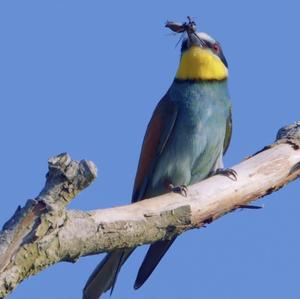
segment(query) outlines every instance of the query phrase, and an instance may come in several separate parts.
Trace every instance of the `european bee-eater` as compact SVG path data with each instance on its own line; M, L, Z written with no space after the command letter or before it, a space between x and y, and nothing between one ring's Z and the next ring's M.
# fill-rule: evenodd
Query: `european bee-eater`
M220 45L217 41L205 33L189 32L182 43L180 62L174 81L155 109L147 129L143 143L132 195L132 203L162 194L172 190L180 190L180 186L186 186L200 181L215 173L219 169L223 168L222 158L229 145L231 134L231 107L227 88L228 66ZM121 267L135 248L129 249L119 249L107 254L91 275L85 286L83 293L83 299L95 299L100 297L102 293L114 287L119 271ZM173 242L175 238L171 240L159 241L151 245L140 268L134 285L136 289L143 285Z

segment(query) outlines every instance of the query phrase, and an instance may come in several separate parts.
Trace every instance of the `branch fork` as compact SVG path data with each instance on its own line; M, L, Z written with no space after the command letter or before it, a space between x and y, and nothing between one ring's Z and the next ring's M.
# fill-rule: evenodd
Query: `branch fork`
M28 200L23 208L19 207L11 218L4 225L0 235L0 298L6 297L21 281L51 265L62 261L75 262L79 257L126 247L132 247L165 239L171 239L174 235L178 235L189 229L202 227L222 216L241 207L246 207L249 203L273 192L300 176L300 122L279 129L275 142L231 168L237 173L237 181L233 181L221 175L216 175L189 187L187 197L183 199L181 195L174 193L169 193L147 200L124 206L85 212L65 209L67 205L81 191L92 183L97 175L97 169L93 162L85 160L79 161L72 160L68 154L64 153L49 159L45 187L35 199Z

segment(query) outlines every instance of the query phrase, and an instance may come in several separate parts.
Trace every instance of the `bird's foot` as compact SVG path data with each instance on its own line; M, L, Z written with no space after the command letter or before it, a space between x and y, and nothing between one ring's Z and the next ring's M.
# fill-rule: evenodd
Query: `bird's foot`
M175 193L178 193L185 197L187 197L187 193L188 189L186 185L174 186L173 184L169 184L168 187L169 190Z
M300 169L300 162L297 163L290 169L289 174L290 175L296 172Z
M234 169L226 168L219 168L215 170L214 175L223 175L231 179L232 180L236 181L237 179L237 173Z

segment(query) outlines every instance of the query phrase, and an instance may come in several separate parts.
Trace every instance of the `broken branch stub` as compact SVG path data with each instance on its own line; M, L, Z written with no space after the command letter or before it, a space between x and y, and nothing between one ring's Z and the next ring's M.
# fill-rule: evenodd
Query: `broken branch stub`
M48 164L49 170L46 176L46 182L44 187L36 199L32 199L28 200L23 208L18 207L14 214L4 225L0 235L0 272L4 270L9 264L18 251L24 244L29 243L38 237L36 230L40 224L42 215L51 212L62 211L69 202L82 190L91 184L96 177L97 173L97 169L93 162L84 160L79 161L75 161L66 153L48 159Z
M48 159L48 164L49 170L46 176L46 182L45 186L36 199L45 203L47 207L53 210L61 210L82 190L90 185L97 175L97 169L94 163L86 160L76 161L72 160L70 156L66 153Z
M36 199L28 201L23 209L18 208L11 220L6 223L3 230L0 234L0 298L5 296L13 290L21 281L30 276L53 264L63 261L74 261L79 257L126 247L135 247L139 245L171 238L189 229L201 227L212 222L225 214L233 211L277 190L296 178L300 176L300 123L279 129L276 142L266 147L252 156L233 167L237 174L237 180L233 181L221 175L216 175L193 185L189 186L187 197L183 200L179 194L170 193L129 205L86 212L82 211L70 211L63 209L67 204L81 190L90 184L96 175L96 168L92 162L84 161L72 161L68 154L63 154L49 160L49 171L45 187Z

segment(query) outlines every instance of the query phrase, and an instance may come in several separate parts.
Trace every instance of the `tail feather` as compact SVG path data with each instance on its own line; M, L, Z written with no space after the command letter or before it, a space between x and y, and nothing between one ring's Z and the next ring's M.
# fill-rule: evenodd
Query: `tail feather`
M125 262L132 252L133 252L134 248L132 249L119 249L112 252L106 255L104 259L99 263L87 281L83 291L83 299L98 299L102 294L110 289L112 293L119 271L121 267Z
M151 245L148 251L138 272L138 273L134 286L135 290L136 289L140 288L149 277L157 266L164 255L170 247L174 241L175 241L176 237L174 239L162 241L158 241Z

